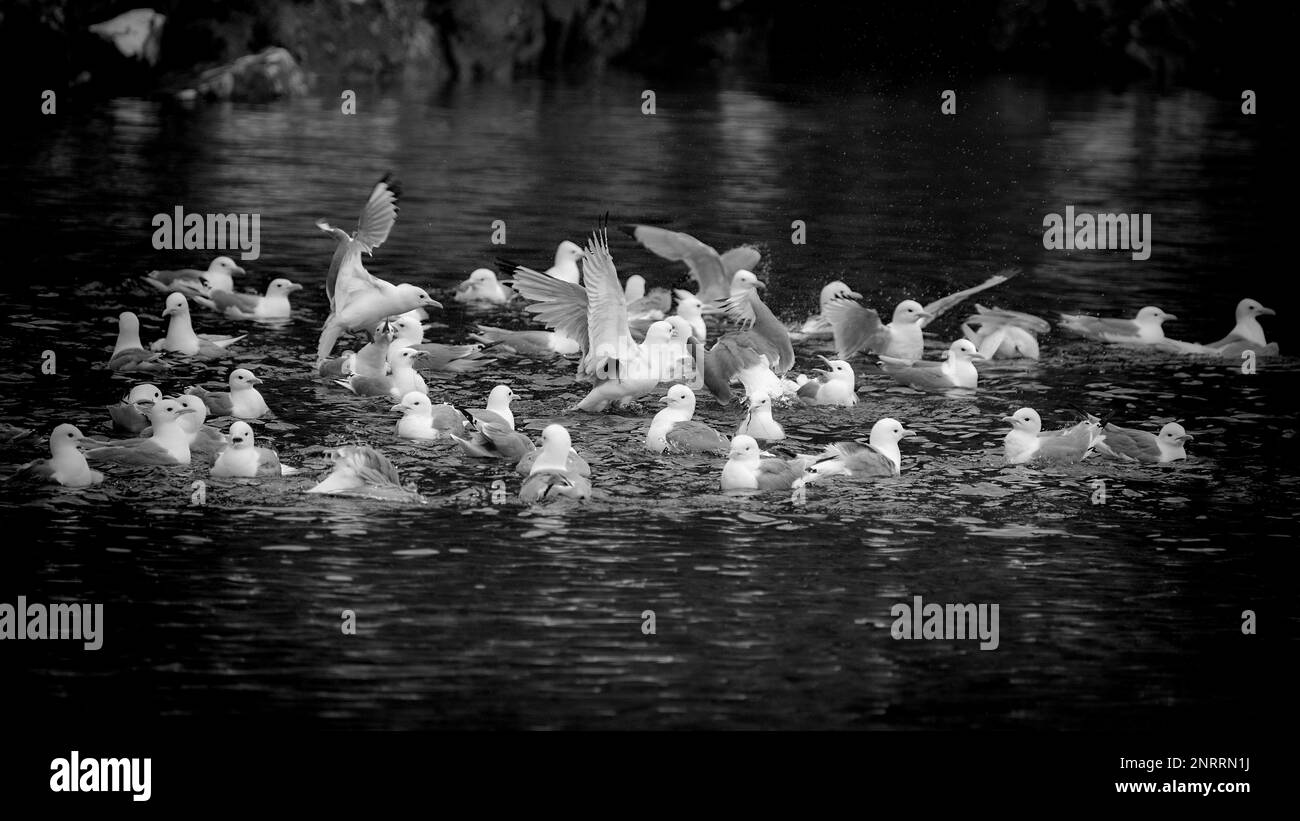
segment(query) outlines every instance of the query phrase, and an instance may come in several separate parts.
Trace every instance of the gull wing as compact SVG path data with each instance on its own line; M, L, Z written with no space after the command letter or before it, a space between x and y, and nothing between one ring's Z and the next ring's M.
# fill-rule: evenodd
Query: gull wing
M822 315L831 325L837 352L837 358L846 360L861 350L886 349L890 338L888 330L881 322L878 314L874 309L866 308L852 299L837 298L827 304Z
M648 250L665 259L686 263L692 276L699 285L699 294L717 297L727 294L730 284L730 279L723 261L716 250L688 234L646 225L627 226L623 229ZM748 255L737 255L733 260L748 259Z
M989 278L979 285L943 297L924 306L926 312L934 315L930 318L921 320L921 324L923 328L940 315L972 295L996 286L1021 273L1019 268L1008 268Z

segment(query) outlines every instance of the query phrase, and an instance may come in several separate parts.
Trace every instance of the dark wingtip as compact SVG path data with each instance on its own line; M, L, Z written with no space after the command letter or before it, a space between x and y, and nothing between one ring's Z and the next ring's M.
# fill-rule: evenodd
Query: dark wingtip
M622 224L618 226L618 230L630 237L636 240L636 230L639 226L635 224Z
M396 199L400 199L403 193L402 186L394 176L391 170L386 172L377 184L385 184Z
M502 257L498 257L493 261L497 268L498 272L509 275L515 274L517 268L524 267L520 264L512 260Z

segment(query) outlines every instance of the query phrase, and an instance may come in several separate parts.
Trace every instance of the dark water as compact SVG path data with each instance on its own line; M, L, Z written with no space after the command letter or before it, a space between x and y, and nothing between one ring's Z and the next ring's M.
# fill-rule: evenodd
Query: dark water
M959 117L941 117L935 88L912 86L852 90L749 86L657 88L657 114L641 115L641 81L613 76L589 86L534 84L386 98L361 92L358 116L342 117L334 100L178 110L135 99L61 108L59 118L0 136L6 352L0 419L39 432L0 451L10 466L41 455L47 430L61 420L104 433L107 405L137 380L104 371L120 309L140 312L146 341L161 336L162 298L139 283L145 270L206 263L207 253L153 251L150 218L157 212L259 212L263 257L247 264L256 287L279 275L306 284L287 327L244 326L195 309L199 331L251 333L232 361L257 369L276 418L254 426L303 475L263 485L210 481L206 506L191 506L191 484L208 470L120 471L94 491L0 485L0 512L11 528L0 600L104 602L107 638L96 654L63 643L5 642L6 667L40 708L89 717L183 717L275 727L1157 728L1261 723L1274 707L1240 685L1273 677L1277 646L1240 633L1241 610L1254 608L1275 635L1295 619L1278 608L1295 528L1295 359L1283 356L1244 376L1236 363L1109 349L1050 333L1040 362L989 365L976 397L922 396L897 387L857 360L864 402L855 408L778 410L797 451L864 434L878 417L895 416L920 433L903 444L904 475L865 485L815 486L801 506L782 494L734 498L716 490L722 460L655 458L639 448L654 402L631 414L561 416L580 397L568 366L507 359L473 375L429 377L434 395L474 408L500 380L514 385L516 415L532 433L560 418L595 464L598 498L584 506L521 507L510 469L395 438L387 400L360 400L309 373L333 243L312 225L320 217L350 227L371 183L391 168L405 186L397 228L368 266L378 276L425 285L447 304L430 339L462 342L474 322L523 327L521 311L467 312L449 300L453 285L500 254L544 267L560 238L581 239L607 211L614 220L666 219L718 247L759 243L772 306L793 323L809 314L822 283L842 277L884 312L903 296L928 301L1014 264L1026 272L981 301L1051 316L1058 310L1128 315L1151 303L1178 315L1168 335L1203 342L1225 335L1242 296L1279 309L1264 325L1285 353L1296 351L1290 316L1264 254L1262 129L1233 103L1195 93L1081 92L998 78L962 90ZM1001 464L1002 416L1026 404L1059 425L1079 406L1149 430L1175 417L1197 436L1188 462L1158 468L1099 463L1039 470ZM380 447L428 499L422 507L302 495L327 466L323 448L356 441ZM1042 215L1072 204L1081 210L1152 213L1156 251L1143 263L1122 252L1044 252ZM975 642L892 641L890 606L912 599L1000 604L1000 648L981 652ZM617 234L612 250L621 272L669 285L681 272ZM169 393L225 374L222 363L181 367L157 383ZM698 417L730 432L740 412L701 398ZM960 310L931 326L935 351L959 334ZM813 367L824 346L798 345L798 369ZM358 636L341 635L341 610L357 612ZM483 495L501 478L510 501L494 506ZM58 375L40 374L41 351L57 352ZM490 245L493 220L506 221L508 246ZM789 243L793 219L807 221L807 245ZM1107 480L1107 504L1090 503L1096 478ZM643 636L641 613L655 610L658 633Z

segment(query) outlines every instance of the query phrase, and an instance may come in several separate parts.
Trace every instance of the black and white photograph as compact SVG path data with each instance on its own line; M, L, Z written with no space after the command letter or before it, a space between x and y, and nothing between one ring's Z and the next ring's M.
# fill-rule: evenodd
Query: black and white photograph
M1230 0L886 0L27 0L0 7L0 69L6 112L0 135L0 518L10 530L0 582L0 663L12 736L0 784L55 808L216 807L197 790L238 776L274 785L275 749L344 750L371 768L364 784L307 767L301 790L423 790L379 775L393 750L529 749L536 760L615 742L627 767L694 748L700 769L756 744L794 759L830 743L881 758L871 790L880 797L942 782L945 744L1001 744L990 770L954 776L996 791L1053 782L1055 799L1231 813L1247 806L1267 735L1289 722L1294 606L1300 305L1291 296L1287 109L1295 106L1273 37L1296 30L1294 9ZM929 750L934 774L913 782L896 750ZM1040 750L1060 750L1082 769L1068 775Z

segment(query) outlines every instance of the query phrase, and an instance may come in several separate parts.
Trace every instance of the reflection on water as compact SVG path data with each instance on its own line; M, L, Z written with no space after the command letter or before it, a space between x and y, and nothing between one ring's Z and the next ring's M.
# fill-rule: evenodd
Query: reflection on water
M1203 342L1226 334L1235 302L1247 294L1271 305L1256 223L1259 139L1249 124L1206 97L1060 91L998 78L963 95L960 117L942 117L931 89L659 88L656 115L640 114L640 79L614 77L598 88L538 84L449 90L426 98L362 96L357 117L340 116L331 100L174 110L139 100L117 100L38 130L6 133L0 211L8 320L0 334L11 364L0 377L0 420L45 432L59 419L101 433L107 405L131 383L103 371L120 309L140 312L147 340L160 335L162 300L136 277L151 268L203 263L203 254L153 252L151 215L170 211L260 213L262 258L248 264L255 287L278 275L307 284L290 325L254 328L233 359L260 374L277 418L254 424L304 474L264 485L210 480L205 507L189 504L204 468L114 472L103 487L77 492L6 485L0 503L6 520L38 534L8 549L1 596L105 602L108 638L95 656L24 644L16 652L21 686L61 710L374 727L1129 727L1259 720L1265 707L1240 701L1237 678L1268 674L1264 654L1239 635L1240 610L1269 605L1295 511L1293 359L1270 360L1252 377L1232 364L1107 349L1048 335L1042 362L988 364L976 397L918 396L858 364L865 401L851 410L791 408L778 413L798 451L865 433L877 417L896 416L921 435L904 443L904 475L867 485L813 487L802 506L783 496L724 496L717 489L720 460L649 458L638 449L652 406L622 414L558 417L581 394L564 366L504 359L478 374L429 377L434 393L473 408L503 379L517 391L516 414L533 433L560 417L596 466L597 498L584 507L521 508L511 471L440 447L395 441L387 400L361 400L308 375L332 243L312 225L317 218L348 226L372 181L391 168L403 183L400 221L369 267L378 275L427 285L449 307L434 317L433 338L463 341L475 322L522 327L522 311L469 312L449 300L450 287L499 255L544 265L559 238L579 239L608 211L616 221L664 219L722 249L747 240L763 247L770 302L792 321L808 314L824 281L843 277L883 311L905 295L927 301L1013 264L1027 273L987 296L987 303L1053 316L1057 310L1129 314L1150 303L1179 315L1169 335ZM1191 461L1161 468L1100 463L1040 470L1000 464L1001 416L1026 404L1062 425L1079 406L1145 429L1176 417L1197 435ZM429 501L415 507L302 495L328 463L322 448L355 441L378 444ZM1049 253L1041 248L1041 217L1073 203L1079 210L1153 213L1156 252L1143 264L1123 252ZM931 601L1000 603L1002 646L890 640L891 605L917 595ZM681 274L616 234L613 251L621 270L668 286ZM158 382L166 392L222 377L223 368L194 365ZM731 431L740 409L700 402L699 418ZM960 311L932 327L935 352L959 333ZM36 457L39 441L4 444L6 464ZM240 324L198 312L199 330L235 332ZM492 506L484 491L504 478L512 501ZM39 375L41 351L57 351L58 375ZM1283 315L1266 330L1294 351ZM507 222L508 246L489 244L495 219ZM790 245L792 220L808 224L808 244ZM340 633L345 609L357 613L357 636ZM1107 480L1107 504L1091 505L1096 478ZM657 633L642 634L642 611L655 610ZM825 348L798 346L800 370Z

